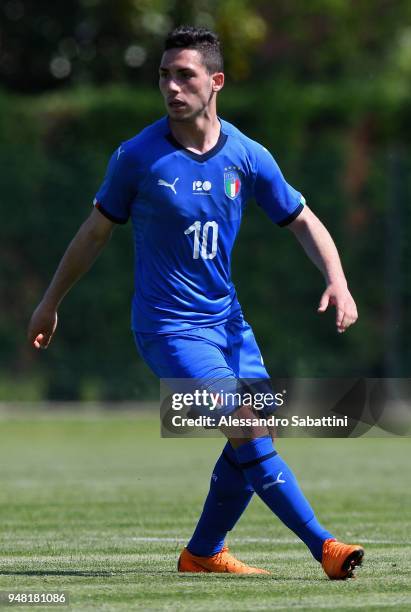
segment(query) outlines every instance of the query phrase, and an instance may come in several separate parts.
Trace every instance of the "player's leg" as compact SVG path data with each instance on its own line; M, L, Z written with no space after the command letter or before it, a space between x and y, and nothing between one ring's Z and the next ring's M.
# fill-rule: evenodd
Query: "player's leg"
M334 536L319 523L312 508L302 492L295 476L287 464L278 453L268 430L264 432L260 428L253 431L247 431L245 437L230 438L233 432L229 429L224 432L228 437L245 476L257 494L285 525L289 528L307 545L315 559L322 563L327 574L333 578L348 577L355 565L361 562L363 550L360 546L350 546L335 542ZM237 357L239 378L247 379L260 379L264 386L266 373L251 328L245 323L242 333L241 348ZM253 414L248 407L241 407L233 415L242 418L252 418Z
M232 530L251 500L254 491L244 475L231 445L228 441L212 472L209 491L199 521L189 542L187 548L191 553L197 556L211 556L222 550L227 533Z
M236 457L243 470L245 476L260 497L287 527L291 529L309 548L314 557L321 562L323 541L334 537L319 524L310 505L303 495L292 471L274 448L274 442L268 429L255 429L245 433L243 438L235 437L229 440L235 451ZM245 321L233 322L231 328L232 360L238 364L237 371L239 379L246 381L252 380L254 389L265 394L272 391L268 377L258 346L251 328ZM251 418L255 415L246 407L242 407L233 415L242 418ZM233 434L237 436L242 436L241 432L234 432L229 429L224 432L228 437Z
M253 495L254 491L252 487L248 482L238 464L235 453L230 443L228 441L222 454L218 460L211 476L210 488L199 520L192 537L179 558L178 569L183 572L221 572L254 574L259 573L270 573L263 570L248 566L231 555L224 543L227 533L233 529L246 508Z
M253 494L253 490L238 465L232 446L228 442L217 462L212 474L209 490L201 516L190 542L180 558L179 567L180 571L232 571L242 573L255 573L260 570L249 568L224 551L224 540L228 531L232 529L246 508ZM189 333L167 335L135 334L136 343L142 357L159 378L176 378L199 379L233 377L233 372L228 367L220 346L224 333L209 328Z
M321 562L323 544L328 539L332 539L333 535L323 527L318 521L311 506L303 494L292 471L275 449L273 441L268 432L265 436L252 439L231 439L231 444L235 449L236 456L245 476L257 494L285 525L290 529L307 545L315 559Z
M278 518L306 544L317 561L321 562L324 570L331 579L340 579L351 577L355 567L361 564L364 552L362 547L358 545L347 545L336 541L333 535L324 528L318 521L312 508L300 489L298 482L288 465L280 456L275 449L272 440L267 431L267 436L246 439L232 438L230 441L235 450L236 456L245 476L254 490ZM249 418L252 414L247 406L245 411L240 408L234 414L240 418Z

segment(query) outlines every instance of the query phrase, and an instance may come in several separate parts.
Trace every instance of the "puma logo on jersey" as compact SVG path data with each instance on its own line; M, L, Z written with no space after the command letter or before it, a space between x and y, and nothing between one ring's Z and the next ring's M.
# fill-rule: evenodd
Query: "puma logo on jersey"
M280 471L275 481L273 481L263 484L263 490L265 490L277 484L282 484L286 482L285 480L281 479L282 473Z
M174 194L177 194L175 186L176 183L179 179L179 177L177 177L172 184L168 183L164 180L162 179L158 179L158 183L156 184L163 186L168 187L172 190Z

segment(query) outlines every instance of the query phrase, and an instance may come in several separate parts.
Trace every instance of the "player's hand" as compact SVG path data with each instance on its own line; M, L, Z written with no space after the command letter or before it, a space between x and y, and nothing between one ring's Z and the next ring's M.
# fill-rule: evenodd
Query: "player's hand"
M322 295L317 312L321 313L326 311L329 305L336 307L336 325L338 333L342 333L357 321L358 315L356 304L349 291L347 286L343 283L330 283Z
M28 339L31 345L38 349L46 349L50 342L56 329L58 320L57 311L53 308L51 308L42 302L41 302L32 315L28 328Z

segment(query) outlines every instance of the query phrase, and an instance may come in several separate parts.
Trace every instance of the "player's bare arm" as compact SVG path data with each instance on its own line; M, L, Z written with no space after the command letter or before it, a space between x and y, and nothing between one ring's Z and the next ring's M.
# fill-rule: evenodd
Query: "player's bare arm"
M327 285L319 303L318 312L323 312L331 305L336 307L336 324L338 333L343 333L349 327L356 322L358 316L356 304L348 288L347 283L336 246L328 231L323 224L306 205L302 212L288 227L294 234L311 260L323 274Z
M114 224L100 213L97 209L93 209L92 213L81 226L79 230L71 242L62 258L53 278L41 301L35 310L31 318L28 329L28 340L36 349L47 348L57 327L57 310L64 297L70 289L90 268L111 236Z

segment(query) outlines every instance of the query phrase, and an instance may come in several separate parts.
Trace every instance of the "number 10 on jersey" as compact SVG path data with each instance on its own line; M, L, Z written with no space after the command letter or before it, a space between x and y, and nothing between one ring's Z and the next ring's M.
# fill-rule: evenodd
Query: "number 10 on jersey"
M190 227L185 230L184 234L188 235L194 232L193 251L193 259L199 259L200 255L204 259L213 259L216 255L217 251L218 231L218 223L214 221L208 221L202 226L201 221L195 221ZM209 234L210 230L212 232L211 237L211 251L208 250Z

